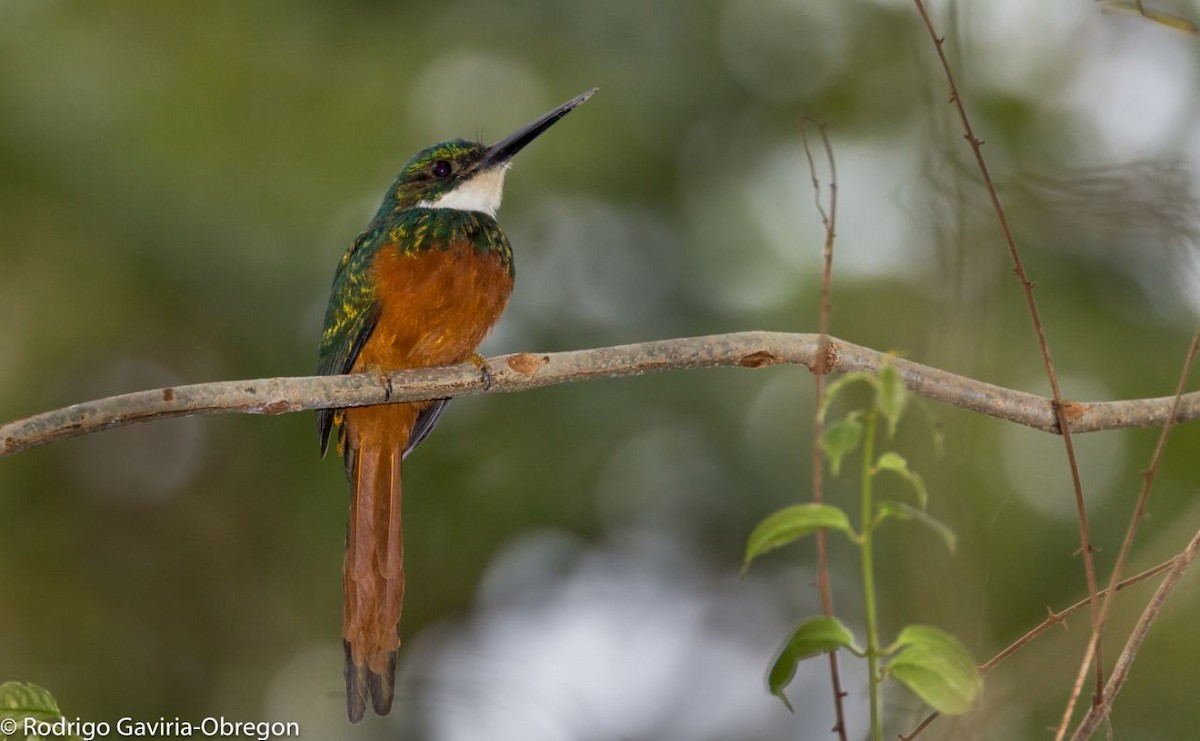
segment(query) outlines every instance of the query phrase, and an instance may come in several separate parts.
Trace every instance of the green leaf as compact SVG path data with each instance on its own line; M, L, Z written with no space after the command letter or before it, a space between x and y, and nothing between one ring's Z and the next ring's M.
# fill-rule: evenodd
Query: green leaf
M822 504L808 503L783 508L768 516L754 529L748 538L742 572L744 573L753 559L766 552L823 529L839 530L845 532L853 538L855 535L845 512L835 506Z
M956 551L957 539L956 533L947 525L924 511L902 502L884 500L878 504L879 521L890 517L902 520L915 520L927 526L939 535L952 553Z
M892 365L888 365L879 370L876 397L876 407L886 420L888 429L888 439L894 437L897 425L902 416L908 401L909 393L900 377L899 373Z
M826 385L818 409L819 418L823 421L829 407L840 393L848 387L857 383L866 383L873 386L877 383L875 375L861 371L846 374Z
M7 682L0 685L0 719L9 717L17 719L32 717L42 720L52 721L62 716L54 698L49 691L37 685L17 682Z
M875 471L889 471L901 477L911 485L916 494L919 506L923 509L927 506L928 494L922 477L908 468L907 461L897 453L889 451L882 454L877 461L875 467Z
M1147 9L1142 12L1143 16L1162 25L1193 35L1200 34L1200 26L1189 20L1183 17L1162 11Z
M822 436L821 445L822 450L830 463L831 471L834 476L839 475L841 463L844 457L858 448L862 440L864 427L859 418L861 412L852 412L845 417L826 428Z
M972 657L963 644L954 636L931 626L913 625L906 627L888 652L897 651L887 666L885 671L904 684L925 702L941 713L952 715L965 713L981 692L982 678Z
M846 647L857 654L862 654L862 650L855 646L852 634L840 621L832 617L815 617L802 621L784 643L768 671L767 682L769 691L780 699L790 711L794 712L793 708L783 691L794 677L799 662L809 657Z
M18 724L14 727L19 732L24 726L23 721L28 718L49 723L57 722L62 716L56 701L49 691L35 684L15 682L0 683L0 721L12 720ZM26 737L24 733L6 735L0 731L0 739L14 739ZM78 735L60 737L67 741L80 741Z
M1106 0L1101 5L1110 10L1140 15L1159 24L1190 34L1200 34L1200 28L1193 22L1185 18L1162 11L1146 8L1139 2L1135 2L1111 0Z

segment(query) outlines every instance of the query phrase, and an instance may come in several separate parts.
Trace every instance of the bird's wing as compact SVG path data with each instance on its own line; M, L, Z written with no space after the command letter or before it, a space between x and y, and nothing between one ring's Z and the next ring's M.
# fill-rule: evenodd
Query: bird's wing
M366 232L357 238L340 262L336 271L325 317L317 370L320 375L344 374L350 371L362 348L374 330L380 316L380 304L370 277L370 262L382 245L383 234ZM336 410L322 409L317 411L317 422L322 456L326 452Z
M403 452L403 457L407 457L410 452L423 442L437 424L450 400L449 398L434 400L420 411L416 420L408 442Z

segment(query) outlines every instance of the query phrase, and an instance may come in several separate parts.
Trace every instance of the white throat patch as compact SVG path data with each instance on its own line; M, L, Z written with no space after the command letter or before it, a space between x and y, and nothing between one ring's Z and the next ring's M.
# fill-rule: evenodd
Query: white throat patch
M478 173L443 195L432 201L425 200L418 203L419 208L450 209L482 212L494 217L501 203L504 180L508 164L488 169Z

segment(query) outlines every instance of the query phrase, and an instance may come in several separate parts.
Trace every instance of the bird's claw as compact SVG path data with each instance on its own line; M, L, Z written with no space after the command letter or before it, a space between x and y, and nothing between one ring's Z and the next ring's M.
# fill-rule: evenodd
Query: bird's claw
M469 361L478 369L483 386L484 391L490 390L493 384L493 376L491 367L487 360L483 356L478 353L473 353Z

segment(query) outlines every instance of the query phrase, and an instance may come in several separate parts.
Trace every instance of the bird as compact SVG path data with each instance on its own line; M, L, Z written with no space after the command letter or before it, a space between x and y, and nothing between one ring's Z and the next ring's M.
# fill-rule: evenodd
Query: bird
M514 156L598 90L593 88L560 105L491 146L463 139L451 139L420 150L403 166L366 229L353 241L336 267L318 352L318 374L374 373L473 362L489 387L491 372L477 350L506 307L515 279L511 245L496 220L505 177ZM401 503L402 462L430 433L446 409L448 399L317 411L317 424L322 458L334 433L351 491L343 575L343 636L347 714L353 724L364 718L368 699L377 715L387 715L392 707L405 578Z

